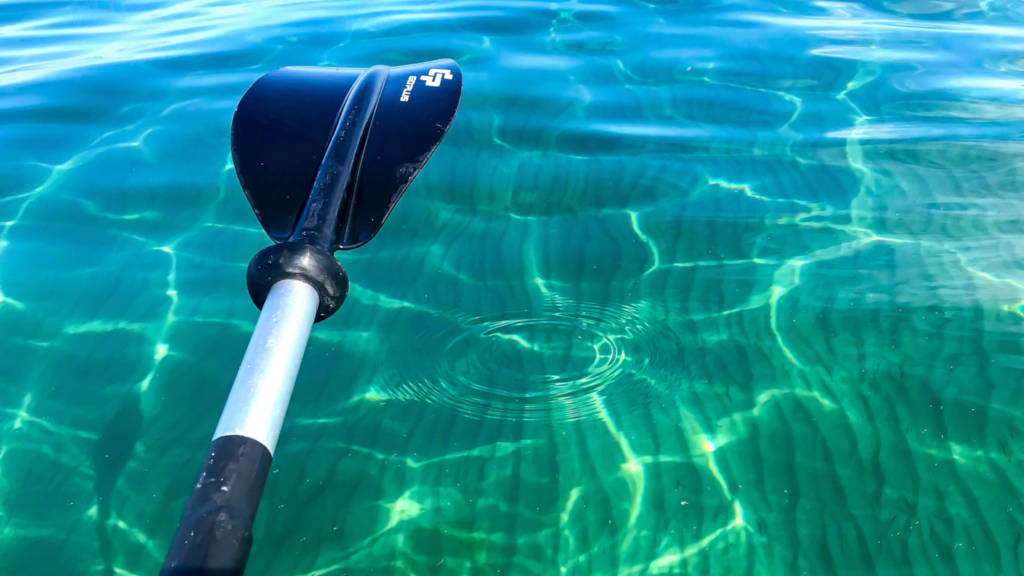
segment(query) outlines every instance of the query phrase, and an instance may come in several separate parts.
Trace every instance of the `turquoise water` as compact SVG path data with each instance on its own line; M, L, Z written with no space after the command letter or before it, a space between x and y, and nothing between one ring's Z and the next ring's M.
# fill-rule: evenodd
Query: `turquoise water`
M407 574L729 575L1020 574L1024 569L1024 350L1024 229L1021 215L1024 154L1024 7L1013 0L931 0L838 2L710 0L693 2L267 2L8 2L0 11L0 574L155 574L169 543L256 317L243 281L247 260L267 243L242 195L229 159L229 125L234 103L259 74L287 64L365 66L454 57L466 73L462 106L449 135L374 241L340 257L353 283L346 306L314 331L258 518L249 574L320 576Z

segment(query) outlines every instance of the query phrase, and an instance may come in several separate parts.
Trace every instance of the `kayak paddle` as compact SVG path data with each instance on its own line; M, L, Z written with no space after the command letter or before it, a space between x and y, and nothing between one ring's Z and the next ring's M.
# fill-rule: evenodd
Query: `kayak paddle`
M327 319L341 306L348 292L348 277L333 252L357 248L372 239L448 130L461 98L462 74L456 63L448 59L397 67L375 66L367 69L287 67L259 77L240 100L231 125L231 151L241 186L266 234L276 243L256 254L249 264L246 281L251 298L261 311L194 488L161 570L161 576L234 576L243 574L252 542L252 526L295 381L313 323Z

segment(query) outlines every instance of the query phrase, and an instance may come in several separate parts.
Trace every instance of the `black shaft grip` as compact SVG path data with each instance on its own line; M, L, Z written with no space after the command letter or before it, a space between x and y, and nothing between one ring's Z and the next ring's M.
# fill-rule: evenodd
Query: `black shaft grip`
M270 451L258 441L242 436L230 435L217 438L211 443L198 481L188 503L160 573L161 576L241 576L244 572L252 542L252 526L272 460Z

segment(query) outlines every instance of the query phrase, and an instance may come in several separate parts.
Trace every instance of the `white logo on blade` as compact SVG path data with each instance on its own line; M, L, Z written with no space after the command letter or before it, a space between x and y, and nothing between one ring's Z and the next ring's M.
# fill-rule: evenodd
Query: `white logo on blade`
M439 87L443 80L449 80L453 79L453 75L449 69L430 69L427 75L421 75L419 78L423 80L425 85L431 87ZM400 97L400 102L408 102L417 79L416 75L412 75L407 77L406 83Z
M401 102L408 102L414 85L416 80L416 76L412 75L407 78L406 85L402 92L400 99Z
M420 77L428 87L439 87L443 79L446 80L450 80L454 78L450 70L446 69L430 69L427 75L421 75Z

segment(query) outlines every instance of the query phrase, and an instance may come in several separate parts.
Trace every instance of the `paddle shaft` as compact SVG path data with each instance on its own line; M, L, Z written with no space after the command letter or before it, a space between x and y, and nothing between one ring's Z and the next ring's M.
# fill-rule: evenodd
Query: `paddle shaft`
M161 576L237 576L243 574L252 542L252 526L296 378L320 300L316 289L301 280L285 279L273 285L267 297L218 424L199 477L175 535L161 572Z

